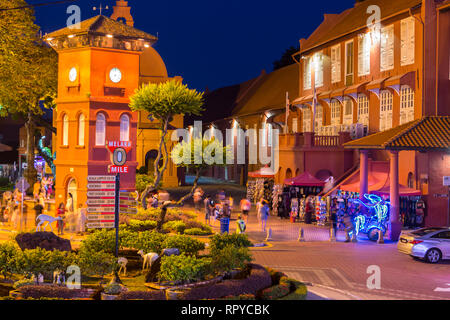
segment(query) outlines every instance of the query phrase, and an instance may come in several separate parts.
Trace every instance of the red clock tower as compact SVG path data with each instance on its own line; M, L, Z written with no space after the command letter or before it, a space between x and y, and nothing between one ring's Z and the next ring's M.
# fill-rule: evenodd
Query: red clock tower
M154 36L133 28L129 20L127 24L102 16L97 16L81 23L81 29L66 28L49 34L45 40L58 52L59 60L57 106L54 116L54 124L57 129L56 144L56 204L66 201L70 193L74 199L74 208L86 201L87 183L87 175L108 175L108 167L111 163L110 153L107 149L107 141L130 141L132 150L128 153L128 173L121 175L121 188L131 190L135 189L135 174L138 163L136 159L136 148L138 116L129 109L129 98L139 86L140 76L140 54L157 40Z

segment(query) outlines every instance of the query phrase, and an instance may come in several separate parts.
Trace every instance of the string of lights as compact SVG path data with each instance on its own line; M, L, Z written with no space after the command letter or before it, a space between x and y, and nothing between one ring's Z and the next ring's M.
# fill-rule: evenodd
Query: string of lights
M79 0L60 0L62 1L57 1L41 3L37 4L32 4L24 6L12 8L0 8L0 12L3 11L19 10L23 9L39 7L44 6L54 5L59 4L70 2L75 2Z

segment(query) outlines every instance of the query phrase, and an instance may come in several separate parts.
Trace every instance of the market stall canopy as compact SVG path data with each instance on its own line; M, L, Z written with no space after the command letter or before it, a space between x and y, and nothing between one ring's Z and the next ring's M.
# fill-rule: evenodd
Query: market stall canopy
M325 182L318 179L308 172L305 172L300 175L296 177L283 180L285 185L294 186L305 186L320 187L324 187L325 183Z
M0 152L8 152L13 151L13 148L7 145L3 144L0 143Z
M264 167L256 171L250 172L248 174L249 177L254 178L274 178L275 175L273 171L270 167Z

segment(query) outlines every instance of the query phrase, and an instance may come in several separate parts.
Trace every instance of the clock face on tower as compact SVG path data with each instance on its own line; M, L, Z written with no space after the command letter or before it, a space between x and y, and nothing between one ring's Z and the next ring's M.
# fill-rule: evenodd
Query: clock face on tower
M111 69L109 74L110 80L114 83L118 83L120 82L122 78L122 74L120 70L118 68L114 68L112 69Z
M77 69L74 67L70 69L69 74L69 79L72 83L73 82L77 79Z

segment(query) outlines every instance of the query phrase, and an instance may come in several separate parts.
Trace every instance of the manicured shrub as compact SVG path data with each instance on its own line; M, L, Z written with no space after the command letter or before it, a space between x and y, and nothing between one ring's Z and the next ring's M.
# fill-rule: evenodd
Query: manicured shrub
M170 221L165 223L163 226L163 230L167 232L174 232L179 234L183 234L186 228L186 224L182 221L178 220L173 220L175 221Z
M229 245L224 248L220 250L215 250L213 255L212 262L214 269L221 272L228 272L234 269L241 269L245 267L247 263L251 262L252 258L249 249L245 247L236 247Z
M248 236L245 234L230 234L224 233L226 234L215 234L215 235L211 237L210 246L212 254L214 255L214 251L219 251L230 245L236 247L249 247L253 244L248 240Z
M206 275L210 273L211 269L211 259L205 258L198 258L194 256L183 254L179 256L164 256L161 260L161 269L159 275L160 281L179 282L188 282L195 281L203 279Z
M35 281L31 279L26 278L24 279L19 280L15 282L14 283L13 288L16 289L18 289L24 286L35 285L36 285L36 283Z
M119 294L116 300L166 300L165 294L164 291L127 291Z
M16 263L20 248L17 246L15 242L9 241L11 242L0 243L0 274L2 274L4 278L11 277L16 270Z
M251 265L251 273L246 279L240 280L226 280L216 284L208 286L193 288L186 293L183 299L189 300L216 299L231 296L238 296L244 294L249 294L254 295L261 290L271 286L271 278L266 269L259 265Z
M137 234L132 238L128 239L127 243L127 247L133 248L138 250L142 250L146 253L153 252L160 254L164 248L164 243L168 236L164 234L159 233L155 231L144 231L146 232L141 232Z
M88 251L102 251L113 254L115 253L116 238L115 235L115 229L100 229L102 230L97 230L87 236L80 248ZM131 239L134 239L137 235L136 233L131 231L127 229L119 229L119 242L120 248L127 247L130 243Z
M272 300L279 299L286 296L290 293L290 288L288 284L280 284L264 289L259 295L258 293L258 298L262 299L263 300Z
M40 273L45 274L52 273L54 270L51 261L52 252L38 247L38 248L31 250L24 250L23 252L19 251L19 255L17 256L17 260L16 265L18 273L28 275L32 274L37 278Z
M204 229L198 228L192 228L190 229L186 229L184 232L185 235L196 235L198 236L209 235L213 232L202 230Z
M307 295L307 289L306 285L302 284L300 284L297 289L293 292L284 297L283 297L278 300L305 300Z
M120 284L116 283L109 283L104 289L104 293L111 295L117 295L126 290L124 286Z
M138 191L140 193L144 191L148 185L152 185L154 181L154 177L155 176L146 174L146 172L142 172L138 174L136 174L136 191Z
M204 243L190 237L182 235L176 235L167 237L163 244L163 248L178 248L182 254L183 253L190 255L197 255L199 251L206 249Z
M288 277L283 273L278 271L270 268L266 268L266 269L270 274L272 279L272 283L273 285L280 284L280 279L284 277Z
M155 229L157 225L157 222L153 220L144 220L130 219L126 227L126 229L131 230L129 231L136 232L149 231Z
M77 262L79 266L83 275L98 275L102 277L107 274L112 273L117 267L117 261L114 255L108 252L100 251L91 251L83 248L79 250Z
M33 299L48 298L72 299L82 297L88 295L86 291L82 289L78 290L70 289L66 287L54 286L55 285L48 286L39 286L25 286L18 289L24 299L33 298Z

